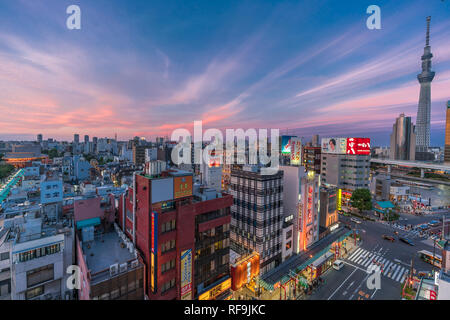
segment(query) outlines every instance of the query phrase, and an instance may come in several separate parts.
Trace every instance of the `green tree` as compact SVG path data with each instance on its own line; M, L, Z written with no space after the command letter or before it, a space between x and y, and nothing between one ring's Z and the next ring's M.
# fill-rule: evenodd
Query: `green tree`
M366 189L356 189L352 194L352 196L350 200L351 206L358 209L359 209L360 214L363 210L370 210L372 207L371 195L370 190Z
M2 164L4 165L0 165L0 179L3 179L8 177L14 170L14 166L13 166L9 164Z

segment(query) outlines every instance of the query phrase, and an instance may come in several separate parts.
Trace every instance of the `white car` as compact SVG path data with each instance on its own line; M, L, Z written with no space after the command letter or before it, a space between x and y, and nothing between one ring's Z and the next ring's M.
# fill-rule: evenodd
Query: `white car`
M361 223L361 221L355 218L351 218L351 221L356 223L359 224Z
M344 265L343 261L339 260L337 260L333 263L333 267L335 270L339 270L344 267Z

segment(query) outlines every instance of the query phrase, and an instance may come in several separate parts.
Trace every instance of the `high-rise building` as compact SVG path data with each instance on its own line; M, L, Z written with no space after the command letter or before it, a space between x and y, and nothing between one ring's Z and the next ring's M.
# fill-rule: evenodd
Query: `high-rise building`
M317 135L313 135L312 138L312 146L314 147L318 147L320 146L319 135L315 134Z
M415 128L411 121L411 117L407 117L402 113L396 120L393 126L393 130L390 137L390 159L395 160L415 160L415 147L416 141Z
M327 138L322 140L321 169L322 184L335 186L341 189L342 197L342 201L344 204L348 203L353 191L357 189L369 189L370 177L370 139L366 138Z
M74 138L73 142L77 144L79 143L79 134L74 134Z
M244 170L231 170L231 193L234 199L234 202L231 210L232 214L231 225L231 249L241 255L250 254L255 251L259 253L260 257L260 274L264 274L281 264L282 257L283 203L283 171L279 171L275 174L269 175L264 175L258 166L244 166Z
M427 160L428 149L430 145L430 129L431 107L431 83L436 73L431 70L431 60L433 56L431 52L431 48L429 44L430 34L430 25L431 17L427 17L426 44L424 48L424 53L421 58L422 62L422 72L417 77L420 84L420 94L417 114L416 123L416 159L421 160Z
M450 163L450 100L448 101L447 101L446 120L445 139L445 149L444 162L446 163Z
M84 138L84 142L87 143L89 142L89 135L85 135Z
M133 161L135 165L143 165L145 162L145 151L147 147L146 146L133 144L132 148L133 152Z
M146 269L146 293L150 300L192 300L223 299L229 297L231 284L230 273L230 208L233 202L232 196L193 184L193 177L191 172L171 169L150 175L149 172L135 175L133 186L119 201L119 225L142 253Z
M42 143L43 139L43 135L42 134L38 134L37 137L37 141L38 143Z
M303 164L307 172L308 171L314 170L317 174L320 174L321 170L321 147L307 146L306 145L303 149Z

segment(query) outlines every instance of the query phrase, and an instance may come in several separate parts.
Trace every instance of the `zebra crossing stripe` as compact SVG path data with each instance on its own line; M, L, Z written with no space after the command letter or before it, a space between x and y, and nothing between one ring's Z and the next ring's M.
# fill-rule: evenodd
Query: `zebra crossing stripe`
M356 254L362 250L362 248L358 248L355 252L351 253L353 254L347 259L351 260Z
M366 257L369 252L365 250L364 251L364 252L353 260L356 264L361 259L364 257Z
M391 270L390 275L387 276L392 279L392 278L394 275L394 274L396 271L400 266L398 265L394 265L393 269Z
M367 261L366 259L363 263L360 263L365 267L369 265L372 261L374 257L374 255L372 254L368 257Z
M402 284L404 282L407 276L408 272L405 272L403 275L402 279L400 281Z
M404 267L401 272L399 274L395 280L396 281L398 282L401 278L401 276L405 273L406 269Z
M364 250L362 250L355 255L349 259L350 261L355 262L358 257L366 251Z
M360 252L359 252L351 258L351 261L355 261L360 255L365 254L363 253L367 251L363 249L362 248Z
M393 262L389 261L388 262L385 266L384 271L383 269L383 274L386 274L388 271Z
M365 254L360 257L356 263L358 264L362 264L360 263L365 260L365 259L373 253L370 252L366 252Z
M364 262L368 260L366 259L370 259L369 257L373 254L371 253L370 253L364 257L361 259L360 258L359 264L363 265Z
M403 267L399 266L399 268L397 268L397 269L393 275L391 279L394 280L396 277L398 273Z

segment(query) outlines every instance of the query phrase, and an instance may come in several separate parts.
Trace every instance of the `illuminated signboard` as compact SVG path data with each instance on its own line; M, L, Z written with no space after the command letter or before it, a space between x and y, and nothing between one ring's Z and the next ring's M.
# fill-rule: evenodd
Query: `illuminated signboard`
M193 180L192 175L187 175L189 176L174 177L174 199L190 196L192 195L193 191L192 192Z
M337 210L342 210L342 189L338 189L337 205Z
M291 147L290 161L291 165L300 165L302 156L302 143L300 138L298 138L294 137L290 139L290 149Z
M291 147L290 143L291 139L292 138L296 136L282 136L281 139L281 153L284 155L290 155L291 153Z
M192 300L192 249L189 249L181 252L181 300Z
M309 186L308 189L307 206L307 224L313 223L312 222L312 214L313 198L313 194L314 190L312 186Z
M152 230L151 237L151 290L155 293L157 289L156 287L157 257L157 224L157 213L152 211L151 216L151 232Z
M369 155L370 153L370 138L348 138L347 141L347 145L346 150L347 148L347 154L356 155Z
M199 300L213 300L223 292L231 288L231 278L228 278L228 279L209 290L199 296Z
M347 148L347 138L322 138L321 143L321 149L322 153L345 154L346 154Z

